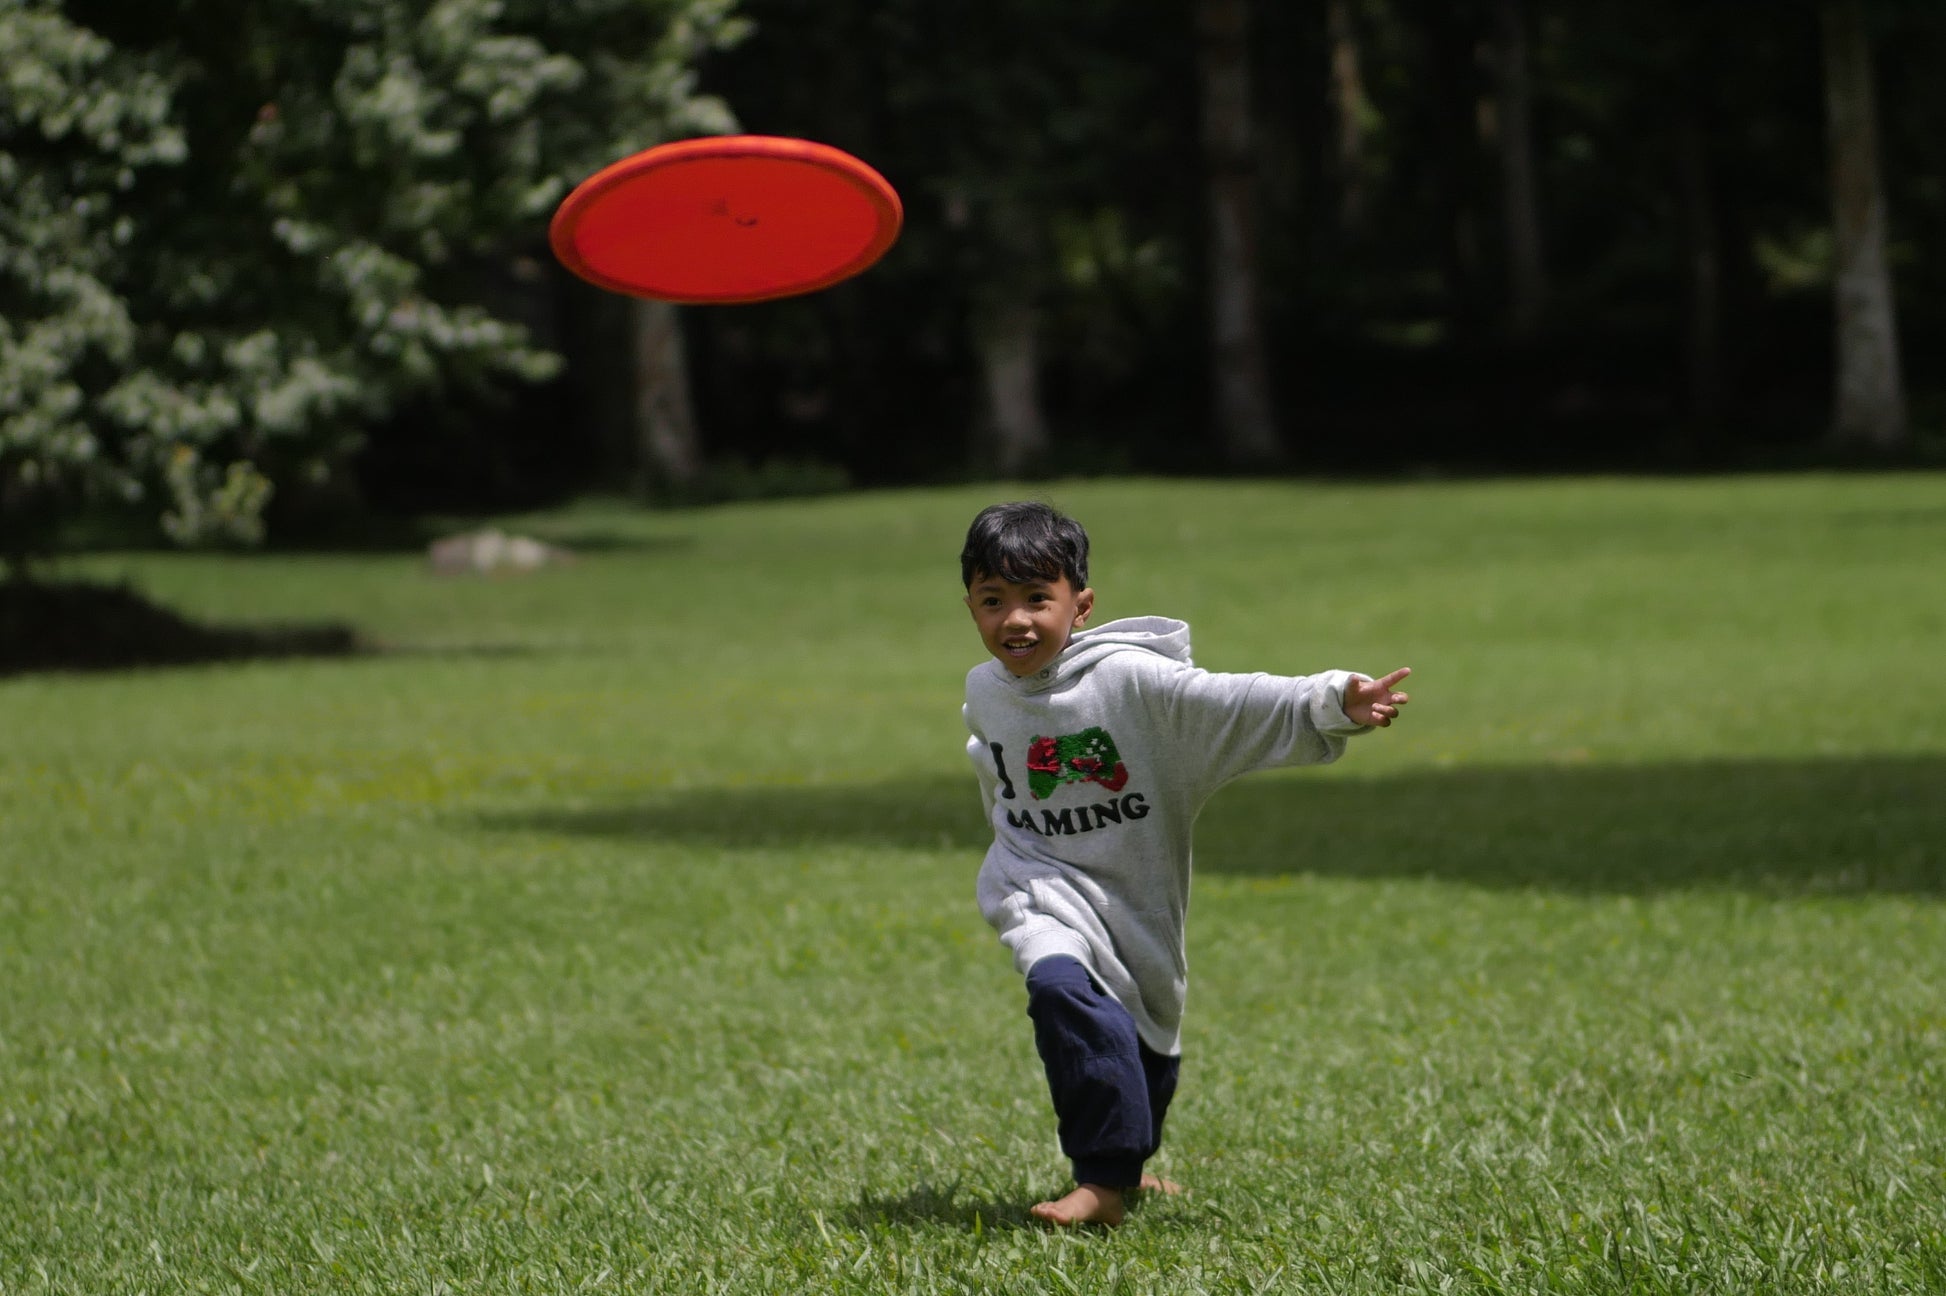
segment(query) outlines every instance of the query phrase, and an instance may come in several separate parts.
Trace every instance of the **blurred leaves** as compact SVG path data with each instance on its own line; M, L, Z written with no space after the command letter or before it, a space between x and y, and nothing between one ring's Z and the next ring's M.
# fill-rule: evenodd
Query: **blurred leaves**
M239 0L183 0L141 7L83 0L0 0L5 96L0 102L0 181L12 199L0 212L0 554L21 562L65 512L102 498L167 502L166 532L179 541L257 539L271 480L342 463L364 428L411 398L547 380L561 367L499 292L515 261L535 256L547 214L574 182L620 153L670 136L729 127L727 109L695 92L694 60L737 36L727 0L591 0L549 5L477 0L304 0L270 7Z

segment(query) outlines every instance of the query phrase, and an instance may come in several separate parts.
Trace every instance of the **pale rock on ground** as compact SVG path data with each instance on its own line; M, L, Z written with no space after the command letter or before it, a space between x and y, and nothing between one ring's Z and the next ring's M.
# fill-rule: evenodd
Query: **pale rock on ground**
M525 536L510 535L495 528L485 529L443 538L432 543L428 550L428 562L434 574L445 576L480 574L524 573L573 562L573 556L568 550Z

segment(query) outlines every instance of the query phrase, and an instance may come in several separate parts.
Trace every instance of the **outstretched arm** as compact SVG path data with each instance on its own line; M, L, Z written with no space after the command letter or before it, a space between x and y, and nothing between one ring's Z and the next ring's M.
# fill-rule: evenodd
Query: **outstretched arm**
M1365 680L1354 677L1346 683L1342 707L1348 719L1360 725L1371 727L1388 727L1398 714L1398 708L1410 701L1407 693L1394 691L1393 686L1410 674L1410 668L1400 668L1376 680Z

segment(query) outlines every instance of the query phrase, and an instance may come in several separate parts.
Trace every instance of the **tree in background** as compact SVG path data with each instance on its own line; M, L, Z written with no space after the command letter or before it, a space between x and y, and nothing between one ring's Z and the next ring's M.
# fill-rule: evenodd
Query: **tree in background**
M1828 0L1822 7L1824 64L1833 219L1836 370L1833 433L1840 443L1880 451L1901 449L1909 439L1893 289L1887 258L1888 223L1885 190L1881 177L1876 78L1863 0Z
M1506 250L1510 326L1515 336L1529 339L1537 329L1546 303L1547 290L1535 152L1534 96L1528 21L1524 0L1494 0L1491 54L1497 92L1492 125L1501 165L1502 221Z
M1412 61L1423 80L1423 89L1411 96L1397 96L1400 124L1411 123L1418 135L1405 162L1419 164L1425 175L1426 201L1437 223L1429 241L1437 251L1452 335L1464 340L1476 333L1492 314L1485 261L1486 177L1479 139L1482 105L1488 101L1478 53L1485 39L1482 22L1471 4L1427 3L1411 26L1416 39L1411 42Z
M1697 22L1684 33L1685 50L1670 61L1670 71L1663 78L1670 96L1677 194L1681 212L1679 244L1687 292L1683 341L1688 388L1688 416L1697 450L1703 457L1714 457L1726 395L1724 340L1728 270L1715 143L1719 113L1714 94L1718 81L1710 74L1721 62L1726 47L1714 23Z
M1356 240L1365 233L1369 185L1366 138L1371 107L1366 91L1359 25L1350 0L1326 0L1325 25L1329 48L1329 92L1331 146L1328 152L1328 172L1335 190L1338 233L1347 240Z
M704 469L703 448L691 390L688 353L678 306L652 299L635 299L628 304L628 327L631 361L629 371L632 399L632 427L637 453L632 492L639 497L680 496L693 489Z
M407 401L548 379L560 365L515 315L543 271L533 257L548 215L571 182L630 147L728 120L695 90L690 68L702 51L735 34L727 0L592 0L521 7L492 0L298 0L270 7L241 0L189 0L135 7L104 0L0 0L9 95L0 107L0 174L18 197L0 217L0 496L6 504L0 539L16 573L65 516L92 499L165 500L164 528L177 541L256 538L273 483L317 483L338 472L366 427Z
M769 453L788 445L830 455L863 479L886 482L1010 468L1041 453L1052 467L1206 471L1226 463L1219 392L1251 392L1249 348L1223 332L1240 294L1255 295L1270 394L1247 421L1298 470L1331 467L1355 438L1379 428L1419 463L1480 467L1729 465L1813 454L1829 363L1830 205L1825 182L1816 0L1789 0L1769 20L1668 0L1566 5L1548 0L1331 0L1326 5L1000 2L972 9L900 0L744 0L759 34L707 71L752 129L829 139L879 165L907 198L907 232L872 274L805 303L708 314L701 324L712 438ZM1925 286L1946 273L1938 116L1941 9L1929 0L1870 0L1881 23L1897 14L1901 41L1885 82L1888 200L1909 218L1889 254L1902 280ZM1203 55L1242 48L1246 65L1208 116ZM1903 302L1909 338L1930 336L1940 292L1911 289ZM1245 40L1199 40L1198 15L1242 24ZM1252 240L1221 216L1262 205ZM752 385L752 356L789 377Z
M1798 103L1769 90L1782 75L1780 25L1753 32L1745 15L1658 0L1659 10L1608 7L1586 13L1548 49L1555 76L1567 87L1556 96L1555 126L1573 152L1556 167L1556 188L1574 203L1563 214L1570 275L1585 285L1601 274L1603 296L1653 319L1669 361L1668 413L1655 447L1677 464L1721 463L1740 378L1738 358L1749 349L1766 305L1751 254L1749 203L1760 193L1750 140L1781 138ZM1626 239L1603 230L1599 243L1579 236L1604 216L1632 230ZM1583 304L1566 326L1584 329L1590 306ZM1631 138L1642 140L1641 149L1621 149Z
M753 37L707 67L705 84L734 105L747 130L817 139L853 152L887 175L905 201L906 229L884 261L861 278L807 298L691 314L705 421L750 460L824 454L867 482L1128 466L1158 440L1181 446L1185 460L1206 465L1203 328L1187 265L1200 213L1196 178L1194 42L1188 11L1176 0L1077 0L1057 6L1018 0L963 7L926 0L744 0Z
M560 149L555 173L571 183L622 157L674 137L726 133L738 129L734 115L720 99L698 92L699 65L713 52L731 48L747 34L749 25L736 16L735 0L530 0L511 17L549 47L572 55L584 70L571 111L552 123ZM626 454L633 491L642 498L680 497L693 489L704 467L704 446L691 388L690 363L681 308L664 302L631 298L617 311L612 301L594 305L596 315L622 316L615 330L626 337L630 444Z
M1271 458L1313 469L1373 434L1425 466L1565 468L1797 460L1830 428L1934 427L1946 396L1929 370L1903 407L1889 275L1898 272L1906 346L1931 354L1946 331L1945 83L1946 19L1935 0L1865 0L1882 60L1860 63L1851 3L1789 0L1767 22L1671 0L1566 5L1545 0L1246 0L1000 0L976 8L907 0L716 0L156 0L0 0L6 86L0 122L0 547L25 555L85 498L140 501L181 538L253 534L273 481L280 511L354 462L367 501L409 510L537 502L540 459L560 492L624 480L679 490L708 458L824 460L857 481L888 483L996 472L1196 471ZM801 300L695 311L634 304L568 281L547 257L545 218L572 181L659 138L731 128L727 109L698 91L698 67L750 130L824 139L884 171L906 199L906 233L871 274Z
M89 492L131 497L168 462L167 447L193 433L199 411L182 410L175 433L118 439L98 429L97 416L126 396L121 371L137 353L140 328L116 282L138 232L129 199L144 172L179 167L188 150L171 105L180 73L159 60L127 54L49 6L0 0L0 49L5 49L5 95L0 97L0 182L9 197L0 207L0 555L14 579L25 578L28 558L58 520L63 504Z
M1197 0L1196 15L1202 112L1203 165L1207 200L1207 261L1212 421L1225 463L1231 468L1261 468L1275 463L1284 456L1270 389L1259 288L1261 274L1255 112L1252 93L1250 25L1248 0Z

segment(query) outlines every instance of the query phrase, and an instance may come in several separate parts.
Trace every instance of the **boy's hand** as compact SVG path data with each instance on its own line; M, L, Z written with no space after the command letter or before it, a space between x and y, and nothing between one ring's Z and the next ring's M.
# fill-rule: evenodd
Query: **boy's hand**
M1400 668L1374 681L1352 678L1346 685L1343 702L1344 713L1355 723L1369 727L1388 727L1398 713L1398 708L1410 700L1406 693L1393 691L1393 686L1410 674L1410 668Z

